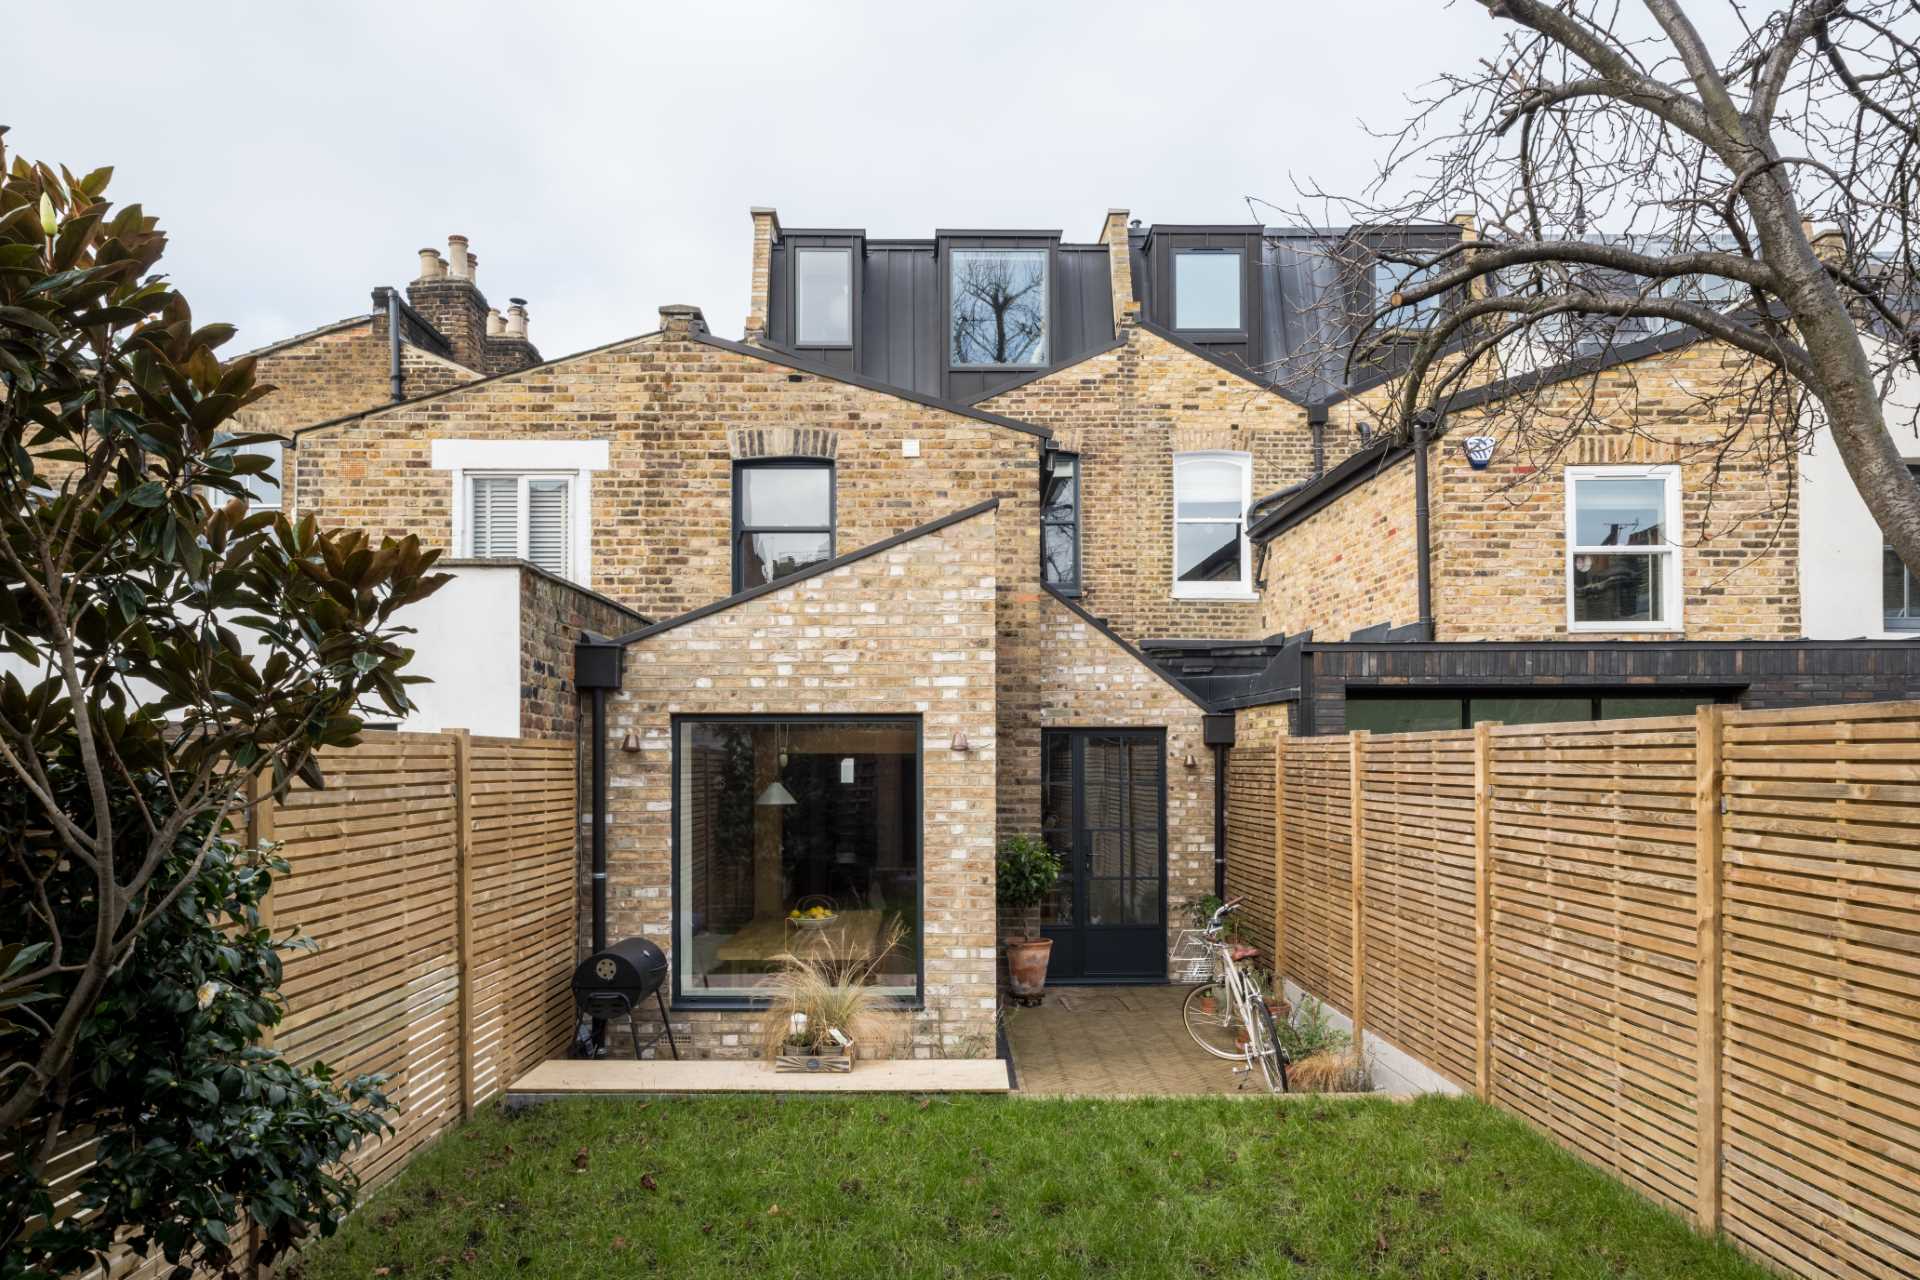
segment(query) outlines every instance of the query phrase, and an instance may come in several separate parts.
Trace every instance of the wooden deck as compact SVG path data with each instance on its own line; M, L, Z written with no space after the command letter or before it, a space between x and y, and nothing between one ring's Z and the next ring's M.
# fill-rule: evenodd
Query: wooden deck
M540 1063L513 1083L506 1092L509 1105L580 1096L613 1097L721 1093L867 1094L872 1093L1008 1093L1009 1085L1006 1062L996 1059L964 1060L880 1060L860 1063L848 1073L781 1073L758 1061L598 1059L594 1060L553 1059Z

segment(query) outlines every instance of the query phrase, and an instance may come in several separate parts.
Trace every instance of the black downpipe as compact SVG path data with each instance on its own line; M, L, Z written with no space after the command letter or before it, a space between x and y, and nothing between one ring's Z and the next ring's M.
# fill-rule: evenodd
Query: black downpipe
M1227 768L1228 746L1216 744L1213 749L1215 780L1214 792L1215 824L1215 872L1214 895L1224 902L1226 895L1227 851L1226 844Z
M1416 579L1418 620L1423 630L1422 638L1431 641L1434 637L1434 621L1430 564L1430 524L1428 466L1429 443L1432 421L1429 415L1423 413L1415 419L1413 434L1415 453L1414 490L1415 494L1416 546Z
M607 949L607 906L606 819L607 777L605 708L607 689L595 686L592 690L591 803L592 818L591 857L592 944L595 955ZM604 1054L606 1044L606 1019L595 1017L592 1022L592 1044L595 1057Z
M596 954L607 949L607 912L606 813L607 779L605 709L606 689L597 687L592 690L592 745L591 749L592 795L591 872L593 949Z
M395 403L404 399L404 381L402 367L402 356L399 303L397 292L388 286L386 300L389 331L390 365L390 396Z
M1326 466L1325 431L1328 418L1328 406L1323 403L1308 406L1308 418L1311 431L1313 476L1317 477L1324 473Z

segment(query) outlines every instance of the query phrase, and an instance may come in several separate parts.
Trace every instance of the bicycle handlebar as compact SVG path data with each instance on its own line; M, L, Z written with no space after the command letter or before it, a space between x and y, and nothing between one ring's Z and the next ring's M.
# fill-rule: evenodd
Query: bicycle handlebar
M1241 906L1243 899L1237 898L1222 903L1212 915L1210 923L1211 927L1216 927L1223 921L1225 916L1235 911Z

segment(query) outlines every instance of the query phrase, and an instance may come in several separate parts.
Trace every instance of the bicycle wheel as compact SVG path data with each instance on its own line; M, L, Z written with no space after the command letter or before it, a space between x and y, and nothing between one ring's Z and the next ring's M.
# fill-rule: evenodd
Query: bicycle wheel
M1287 1092L1289 1088L1287 1073L1287 1057L1280 1045L1276 1021L1271 1011L1263 1000L1256 999L1253 1003L1254 1017L1256 1021L1250 1056L1257 1060L1270 1092Z
M1246 1035L1224 982L1216 980L1193 987L1183 1002L1183 1021L1189 1034L1202 1049L1218 1058L1240 1061L1246 1060Z

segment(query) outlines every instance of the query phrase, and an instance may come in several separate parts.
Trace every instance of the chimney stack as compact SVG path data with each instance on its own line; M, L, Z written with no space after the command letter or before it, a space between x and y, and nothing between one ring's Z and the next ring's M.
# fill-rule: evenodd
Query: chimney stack
M467 236L455 234L448 237L449 276L456 279L467 279L472 278Z
M525 341L528 335L528 315L525 298L511 298L505 325L505 336Z
M498 308L488 308L485 332L488 337L501 337L506 333L505 322Z
M428 280L444 278L447 270L446 262L441 258L437 249L429 247L419 250L420 269L417 279Z
M1829 224L1814 229L1809 237L1815 255L1824 265L1835 266L1844 264L1847 254L1847 243L1845 233L1840 227Z
M659 307L661 329L668 334L683 335L708 332L702 311L698 306L689 304L670 304Z

